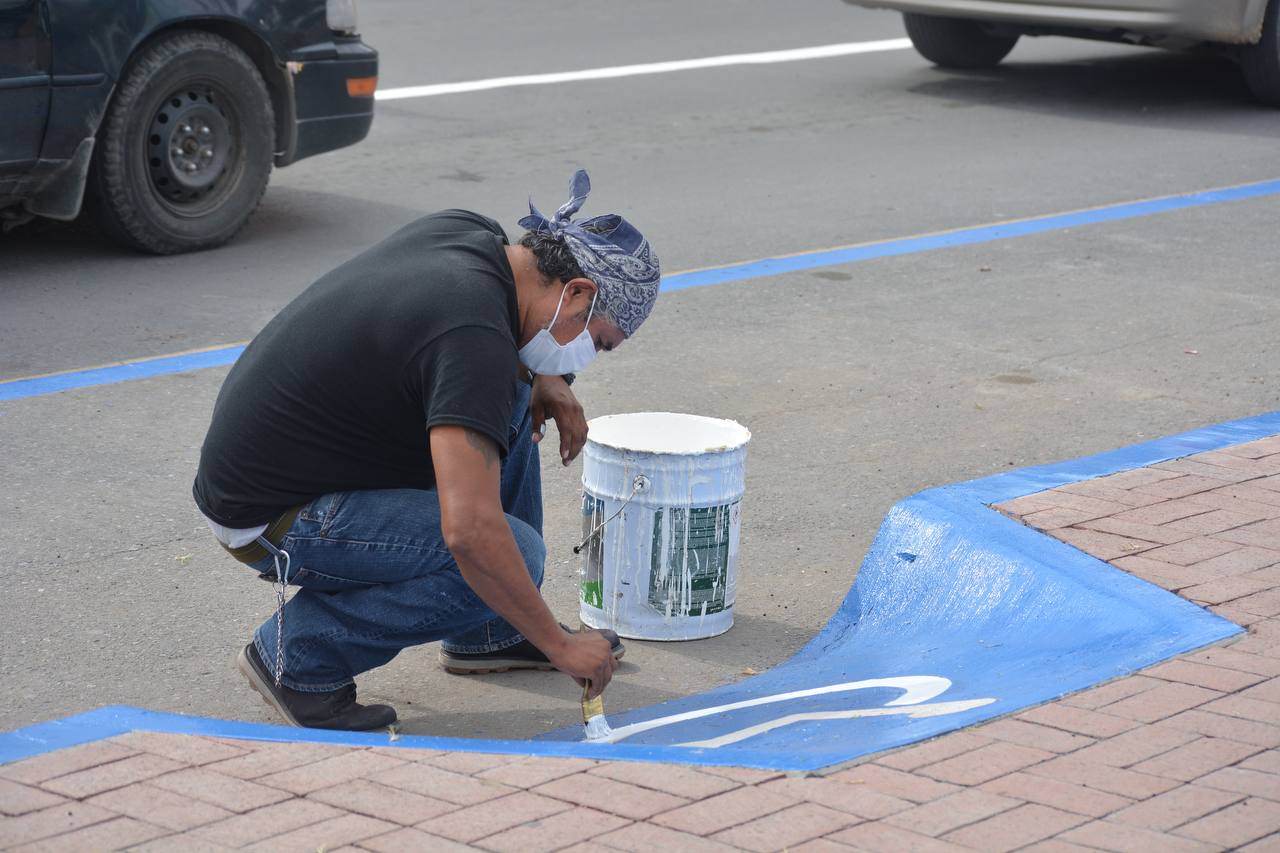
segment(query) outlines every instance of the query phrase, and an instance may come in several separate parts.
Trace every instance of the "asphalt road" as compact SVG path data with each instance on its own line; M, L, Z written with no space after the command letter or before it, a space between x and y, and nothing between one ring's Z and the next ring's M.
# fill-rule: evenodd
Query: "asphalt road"
M1218 59L1048 38L1024 42L998 71L964 74L937 71L909 50L774 65L744 66L383 102L368 141L276 172L261 210L235 242L214 252L171 258L142 257L111 247L86 226L33 225L0 238L0 380L247 340L311 280L420 214L444 207L466 206L498 217L513 234L530 192L544 209L558 206L573 168L588 167L596 187L584 213L623 212L649 235L669 272L1279 177L1280 113L1253 104L1233 66ZM642 705L736 679L784 660L814 634L842 599L883 514L898 499L926 487L1122 446L1142 439L1279 408L1280 264L1274 233L1280 198L1274 196L994 242L668 294L635 340L594 364L576 387L590 414L660 409L736 418L752 428L736 627L721 638L677 644L634 643L605 701L613 709ZM233 670L232 656L272 607L270 590L220 552L189 500L189 485L223 368L0 403L0 677L2 729L113 703L250 720L271 718ZM381 86L394 87L900 37L899 19L832 1L466 4L364 0L364 38L382 51ZM360 681L362 695L398 705L407 731L468 736L527 736L574 720L575 689L558 673L463 679L442 674L430 647L410 650ZM549 559L545 595L564 621L575 619L580 465L563 470L549 453L544 461Z

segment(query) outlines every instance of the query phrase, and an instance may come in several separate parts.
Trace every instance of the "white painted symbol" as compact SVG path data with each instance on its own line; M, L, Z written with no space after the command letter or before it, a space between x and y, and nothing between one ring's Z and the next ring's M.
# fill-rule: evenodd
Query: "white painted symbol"
M691 720L746 708L779 703L815 696L882 687L901 689L905 693L881 707L799 713L788 715L740 729L709 739L678 744L683 747L716 748L741 741L798 722L898 715L920 718L956 713L987 705L997 701L993 698L922 704L948 690L953 682L940 676L904 676L849 682L777 694L685 712L614 728L610 736L593 742L600 743L614 743L644 732Z

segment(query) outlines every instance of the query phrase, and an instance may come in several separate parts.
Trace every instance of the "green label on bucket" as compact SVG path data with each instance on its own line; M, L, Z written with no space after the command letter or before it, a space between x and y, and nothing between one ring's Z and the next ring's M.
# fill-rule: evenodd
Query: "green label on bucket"
M582 508L583 522L583 538L588 540L584 548L584 562L581 585L581 600L592 607L603 608L603 531L592 534L603 520L604 506L603 502L584 492Z
M734 504L704 508L669 508L655 513L648 603L656 610L668 616L698 616L724 611L729 560L731 513Z

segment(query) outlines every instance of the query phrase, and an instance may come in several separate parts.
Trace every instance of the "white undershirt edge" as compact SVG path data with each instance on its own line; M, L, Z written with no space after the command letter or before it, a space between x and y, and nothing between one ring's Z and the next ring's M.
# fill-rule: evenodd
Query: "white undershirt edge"
M206 516L205 520L218 541L230 548L238 548L251 543L265 532L267 525L242 529L227 527L216 522Z

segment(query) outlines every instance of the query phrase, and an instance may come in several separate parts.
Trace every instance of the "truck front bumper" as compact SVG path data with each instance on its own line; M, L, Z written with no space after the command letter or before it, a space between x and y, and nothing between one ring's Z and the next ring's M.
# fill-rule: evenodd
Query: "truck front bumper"
M356 38L313 45L293 51L286 67L292 91L292 137L276 157L276 165L284 166L306 157L351 145L365 138L372 124L374 111L374 90L378 69L378 52Z

